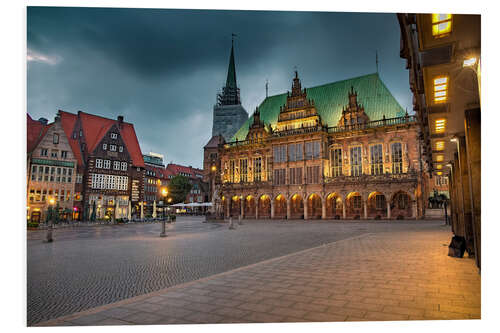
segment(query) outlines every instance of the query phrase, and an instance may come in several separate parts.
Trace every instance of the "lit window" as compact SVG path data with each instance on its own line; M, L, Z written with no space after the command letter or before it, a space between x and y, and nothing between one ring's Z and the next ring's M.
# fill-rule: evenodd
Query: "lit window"
M435 150L442 151L440 150L444 150L444 146L445 142L443 141L437 141L435 144Z
M445 131L446 125L446 119L442 118L440 119L436 119L435 122L435 132L438 133L443 133Z
M436 165L436 169L441 170L443 166L441 164L437 164L439 165Z
M443 174L440 170L438 173L437 171L437 175L440 176Z
M442 155L437 155L436 158L437 163L438 162L442 162L444 160L444 156Z
M452 14L432 14L432 35L436 37L443 37L447 35L451 32L452 22Z
M434 102L437 103L441 103L446 102L447 98L448 86L448 77L444 76L442 76L434 79Z

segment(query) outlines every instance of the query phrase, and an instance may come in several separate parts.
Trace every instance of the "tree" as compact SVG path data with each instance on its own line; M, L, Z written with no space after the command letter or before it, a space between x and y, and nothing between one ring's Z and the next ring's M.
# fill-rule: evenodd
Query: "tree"
M176 175L178 176L173 177L170 182L168 186L168 197L172 199L172 204L183 202L190 191L192 187L192 185L187 177L180 175Z

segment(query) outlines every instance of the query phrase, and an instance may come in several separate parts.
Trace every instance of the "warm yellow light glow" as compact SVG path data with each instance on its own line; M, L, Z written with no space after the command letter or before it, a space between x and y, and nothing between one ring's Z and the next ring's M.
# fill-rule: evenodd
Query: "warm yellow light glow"
M448 80L448 78L446 77L439 77L434 79L434 83L435 85L446 84Z
M56 201L54 197L50 197L49 199L49 203L50 205L54 205Z
M446 127L446 119L442 118L440 119L436 119L435 122L435 132L438 133L443 133L445 131Z
M172 202L172 198L168 198L168 203L171 203Z
M433 36L438 37L442 37L450 33L451 32L452 24L452 15L450 14L432 14L432 32Z
M162 188L161 192L163 196L167 196L168 192L168 190L166 188Z
M213 172L217 170L215 169L217 169L215 165L214 164L211 168L212 173Z
M441 176L443 173L440 171L438 171L437 174L439 176Z
M443 166L441 164L437 164L439 165L436 165L436 168L439 170L441 170Z
M439 150L444 150L444 146L445 142L443 141L437 141L435 144L435 150L441 151Z
M438 162L442 162L444 160L444 156L442 155L437 155L436 158L437 163Z
M477 58L476 57L472 57L468 59L465 59L463 63L463 67L470 67L476 64L477 60Z
M438 77L433 80L434 84L434 102L437 103L441 103L446 101L447 99L448 85L448 77L446 76L442 76Z

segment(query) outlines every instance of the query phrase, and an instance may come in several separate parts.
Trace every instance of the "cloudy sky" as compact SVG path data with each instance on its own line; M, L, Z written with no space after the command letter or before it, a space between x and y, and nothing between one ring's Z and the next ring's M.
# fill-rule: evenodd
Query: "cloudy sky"
M151 151L164 154L165 161L202 167L202 148L211 137L212 114L217 94L225 82L231 43L231 33L236 33L235 50L237 78L244 107L250 114L265 96L265 81L269 80L269 95L278 94L290 89L294 66L298 69L304 88L375 72L375 52L378 51L380 76L402 106L411 110L411 100L405 61L399 58L399 27L395 14L239 11L143 9L27 7L27 111L34 118L44 117L52 121L58 109L73 112L82 111L112 118L123 115L125 120L134 124L143 153Z

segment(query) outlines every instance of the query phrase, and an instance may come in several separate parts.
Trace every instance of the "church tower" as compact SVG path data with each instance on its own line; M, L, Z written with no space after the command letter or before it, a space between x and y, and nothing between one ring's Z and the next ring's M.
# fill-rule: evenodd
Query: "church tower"
M214 105L212 136L222 135L226 141L230 141L234 134L238 131L248 118L248 114L241 104L240 94L240 90L237 86L234 53L234 40L232 40L232 44L227 75L226 84L222 89L222 92L217 95L217 102L215 106Z

